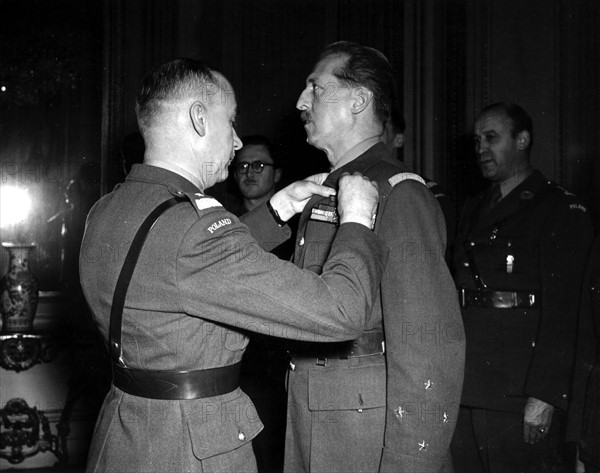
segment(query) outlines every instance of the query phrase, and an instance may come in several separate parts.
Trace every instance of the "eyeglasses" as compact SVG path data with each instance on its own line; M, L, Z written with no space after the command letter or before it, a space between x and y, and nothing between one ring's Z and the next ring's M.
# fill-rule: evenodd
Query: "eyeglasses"
M262 173L265 166L274 166L274 164L266 163L259 161L255 161L251 163L245 162L241 162L235 163L234 167L235 171L239 174L247 174L250 167L254 173L258 174Z

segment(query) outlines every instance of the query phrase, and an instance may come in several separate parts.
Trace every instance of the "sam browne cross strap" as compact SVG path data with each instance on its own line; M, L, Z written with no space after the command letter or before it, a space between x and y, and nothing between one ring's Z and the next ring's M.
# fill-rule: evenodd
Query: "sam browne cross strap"
M234 390L239 386L239 375L241 362L228 366L209 369L185 371L163 370L141 370L127 367L123 357L121 338L122 332L122 316L126 293L142 247L149 232L161 214L174 205L186 201L186 197L174 197L158 205L144 221L138 230L133 240L118 278L112 302L109 329L109 346L113 376L113 384L126 393L145 398L168 400L186 400L210 397L225 394Z

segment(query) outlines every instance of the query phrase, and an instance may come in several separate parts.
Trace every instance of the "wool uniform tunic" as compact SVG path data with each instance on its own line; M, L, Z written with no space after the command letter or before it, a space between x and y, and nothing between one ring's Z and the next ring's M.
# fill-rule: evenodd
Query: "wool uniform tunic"
M282 337L316 341L354 339L365 327L365 314L370 313L385 259L385 249L373 232L361 224L343 224L322 276L300 269L263 251L250 233L249 228L212 198L204 196L191 182L172 172L148 165L136 165L123 185L97 202L89 214L80 257L81 282L86 299L103 336L108 339L110 308L117 278L134 235L143 221L157 205L175 195L187 197L189 201L174 206L161 215L146 239L130 284L123 313L122 338L124 359L129 367L145 370L199 370L232 365L240 361L248 342L247 331ZM113 385L104 402L95 428L87 466L87 472L234 472L257 471L250 441L264 428L248 396L238 388L224 395L190 400L158 400L128 394ZM248 215L248 221L265 247L270 248L286 239L285 228L279 228L264 206Z
M355 343L358 349L365 338L375 339L384 331L384 349L379 345L379 354L352 356L338 356L347 349L341 345L297 346L290 366L287 431L284 471L289 472L385 472L437 473L450 466L449 449L459 406L464 364L464 334L455 287L444 259L446 232L443 214L435 197L421 178L406 171L399 162L393 162L383 144L379 142L358 157L329 175L324 184L335 187L342 173L360 172L378 183L380 194L375 230L390 252L375 305L367 320L366 331ZM294 262L299 266L320 274L334 238L341 231L334 223L322 220L321 216L328 203L328 198L313 197L303 211L299 224Z

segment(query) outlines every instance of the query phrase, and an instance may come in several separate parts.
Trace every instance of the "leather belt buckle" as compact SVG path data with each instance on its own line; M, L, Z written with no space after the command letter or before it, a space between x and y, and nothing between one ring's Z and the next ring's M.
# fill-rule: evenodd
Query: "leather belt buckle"
M319 366L326 366L327 364L327 358L317 358L315 364Z

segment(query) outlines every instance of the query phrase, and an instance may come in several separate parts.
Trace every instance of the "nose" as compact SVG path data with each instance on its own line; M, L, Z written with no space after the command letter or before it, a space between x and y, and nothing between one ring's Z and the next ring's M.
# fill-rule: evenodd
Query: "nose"
M310 94L309 92L308 87L304 89L300 95L296 104L296 108L303 111L308 110L310 107Z
M233 146L236 151L242 148L243 146L243 144L241 140L237 134L236 130L233 128L232 127L233 133L233 141L234 145Z

